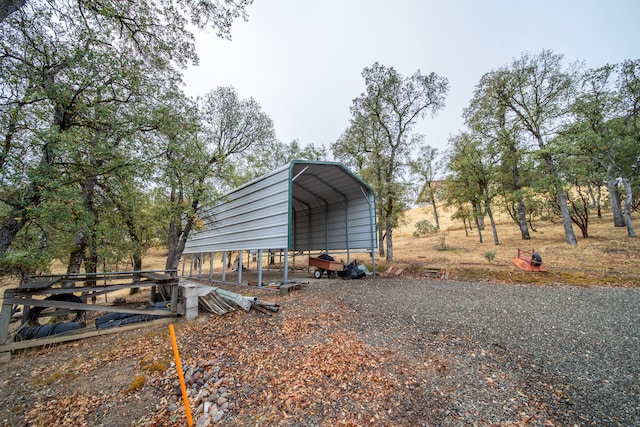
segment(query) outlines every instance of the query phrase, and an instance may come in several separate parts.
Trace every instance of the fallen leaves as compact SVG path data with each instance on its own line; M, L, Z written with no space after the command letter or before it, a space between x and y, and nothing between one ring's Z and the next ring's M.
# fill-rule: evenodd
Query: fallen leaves
M425 331L398 322L398 317L383 311L367 314L365 305L357 310L325 295L318 297L306 292L297 292L281 298L281 310L269 317L257 312L233 312L223 316L202 314L194 321L176 323L176 332L193 418L201 425L243 426L248 425L277 426L315 425L320 426L408 426L446 423L455 424L463 420L479 420L478 425L487 425L481 406L491 399L482 394L498 395L520 411L506 417L513 425L524 425L530 420L539 421L540 404L516 389L509 395L510 378L504 378L487 361L492 352L482 349L467 350L464 338L450 333ZM160 427L184 425L186 418L170 341L164 327L124 334L118 338L88 340L82 345L62 346L40 356L41 364L34 368L30 389L24 393L30 400L28 405L13 403L18 410L13 420L30 425L140 425ZM471 374L463 371L469 361L476 363ZM17 381L11 380L8 386L16 387ZM461 378L475 378L466 384Z
M26 419L29 425L36 426L49 426L54 425L62 427L71 426L87 426L92 425L84 418L89 414L96 410L103 402L103 398L99 396L75 393L74 394L57 397L53 396L46 400L39 402L35 402L27 414Z

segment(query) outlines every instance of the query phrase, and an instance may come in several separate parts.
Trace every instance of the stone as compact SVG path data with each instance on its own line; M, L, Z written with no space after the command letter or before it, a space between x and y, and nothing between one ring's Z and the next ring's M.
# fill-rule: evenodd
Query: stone
M214 424L221 420L225 412L220 410L214 415L212 420Z
M189 378L188 383L191 384L195 383L203 377L203 376L202 372L198 371L195 371Z
M208 427L211 423L211 417L208 415L210 414L203 414L197 421L195 425L197 427Z

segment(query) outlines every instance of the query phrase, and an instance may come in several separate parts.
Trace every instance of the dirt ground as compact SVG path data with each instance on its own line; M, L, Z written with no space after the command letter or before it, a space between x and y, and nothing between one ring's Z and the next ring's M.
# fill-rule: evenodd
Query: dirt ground
M633 425L640 422L637 356L640 352L640 325L635 314L640 308L640 291L634 288L521 285L387 277L368 277L358 281L313 279L302 289L285 296L273 291L252 289L260 299L279 304L279 312L270 314L238 311L222 316L204 313L191 322L174 322L189 394L190 409L196 425L255 426L390 426L473 425L490 426ZM0 420L3 426L186 426L186 415L166 324L15 354L10 362L0 365ZM211 394L217 417L203 418L203 390ZM617 312L624 305L627 316Z
M223 316L204 314L192 322L179 321L175 324L185 371L202 372L207 381L192 386L193 413L200 418L199 386L210 389L220 425L364 425L568 425L628 425L640 422L638 413L625 414L624 422L607 413L571 412L572 402L582 386L544 377L550 372L537 360L524 367L513 360L530 360L497 342L489 345L459 329L433 327L434 318L391 311L377 307L357 308L354 295L366 299L371 289L359 285L350 289L346 281L316 280L301 266L295 278L307 277L311 286L284 297L273 291L231 287L241 293L254 293L281 306L279 313L237 312ZM185 425L185 416L167 326L163 325L44 348L26 350L14 354L11 361L0 365L0 423L4 426L131 426L160 426ZM479 243L478 235L448 221L437 235L412 237L416 220L432 219L429 208L411 210L404 225L394 233L394 262L377 257L378 272L394 266L405 271L393 280L410 281L413 294L435 280L425 274L437 267L443 284L464 283L518 289L523 286L544 289L610 290L639 288L640 282L637 267L640 239L627 238L626 229L612 228L609 217L593 220L589 239L579 239L578 246L567 246L557 224L538 224L529 241L520 240L515 227L505 218L498 218L500 245L494 245L489 231L484 231L484 243ZM519 247L539 251L549 272L540 274L519 271L511 262ZM163 267L164 251L155 249L146 256L145 269ZM446 287L454 301L465 296L456 287ZM637 345L637 332L621 335ZM464 314L451 312L451 320L464 319ZM631 400L636 398L638 378L625 384L636 384ZM558 348L560 353L575 351L568 346ZM628 301L620 300L622 309L629 309ZM428 323L416 328L415 318ZM406 295L406 305L411 308L411 295ZM591 378L587 371L580 377Z

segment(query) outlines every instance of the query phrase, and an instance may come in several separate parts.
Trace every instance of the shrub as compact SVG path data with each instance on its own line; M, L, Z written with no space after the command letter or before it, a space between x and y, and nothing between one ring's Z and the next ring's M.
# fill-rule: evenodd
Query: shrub
M495 258L496 254L495 250L490 250L485 252L484 257L491 263Z
M415 225L416 229L413 234L414 237L418 237L431 234L434 234L438 232L438 229L426 219L418 221Z

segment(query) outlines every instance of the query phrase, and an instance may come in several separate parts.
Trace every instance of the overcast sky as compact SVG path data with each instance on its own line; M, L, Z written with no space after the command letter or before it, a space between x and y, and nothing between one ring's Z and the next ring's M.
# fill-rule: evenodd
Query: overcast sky
M231 41L219 39L212 34L198 34L196 42L201 65L185 71L186 93L192 96L200 96L220 86L234 86L241 99L253 97L274 122L277 138L286 143L298 138L301 144L312 143L329 147L349 126L351 101L364 91L363 69L376 61L407 76L419 70L424 74L434 72L448 79L450 86L445 108L434 118L422 120L415 131L426 135L429 144L441 150L445 149L448 138L462 129L461 111L467 106L475 86L484 73L509 64L524 52L538 53L545 48L564 55L566 65L579 59L589 68L640 58L640 0L540 0L532 2L513 0L394 0L256 0L248 9L249 20L234 22Z

